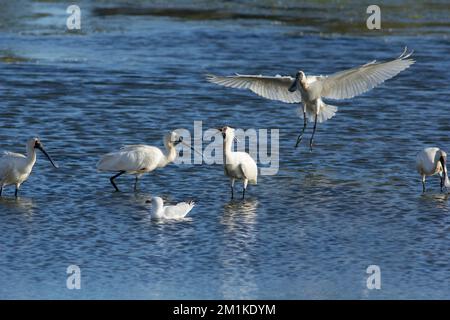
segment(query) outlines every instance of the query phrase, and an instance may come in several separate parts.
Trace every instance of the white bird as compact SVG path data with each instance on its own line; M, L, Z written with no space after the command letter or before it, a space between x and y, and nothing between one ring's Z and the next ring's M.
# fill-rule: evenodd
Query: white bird
M15 197L17 197L20 187L29 177L35 164L37 156L36 153L36 149L40 149L55 168L59 168L52 159L49 154L45 151L42 144L38 138L33 138L28 140L26 147L26 155L9 152L4 152L0 159L0 197L4 187L10 185L15 185Z
M447 173L446 162L447 156L446 152L436 147L430 147L424 149L417 154L416 161L416 167L419 174L421 175L422 179L423 192L426 192L425 181L427 176L431 176L439 173L440 179L440 183L441 191L442 193L444 185L448 189L450 189L450 182Z
M256 185L258 172L257 165L254 159L246 152L236 152L232 151L232 146L235 139L235 129L227 126L219 129L224 139L223 146L223 158L225 175L229 177L231 182L231 199L234 199L234 184L236 179L243 180L243 199L245 198L245 194L248 183Z
M176 205L168 206L164 206L163 199L159 197L153 197L151 201L152 205L151 214L151 219L182 219L192 210L195 205L194 201L186 202L181 202Z
M302 103L303 128L297 139L296 148L301 141L307 125L307 120L315 122L310 142L310 149L312 150L314 135L316 130L317 122L321 123L333 117L337 111L337 107L324 103L321 98L326 98L335 100L348 99L368 91L406 69L416 61L409 59L413 52L407 53L407 47L404 51L397 59L385 62L379 62L373 61L358 67L346 70L327 76L306 76L303 71L298 71L295 78L288 76L275 76L249 75L223 76L208 75L207 80L213 83L229 87L241 89L248 89L261 96L268 99L281 101L287 103Z
M180 143L184 144L182 137L175 132L170 132L164 136L164 143L166 150L166 154L157 147L145 145L131 145L123 146L119 151L115 152L109 153L101 157L97 164L97 169L100 171L106 171L119 172L109 179L116 191L120 191L113 180L124 174L136 175L134 189L137 190L137 184L139 179L143 174L148 173L158 168L162 168L175 160L177 156L177 152L175 146Z

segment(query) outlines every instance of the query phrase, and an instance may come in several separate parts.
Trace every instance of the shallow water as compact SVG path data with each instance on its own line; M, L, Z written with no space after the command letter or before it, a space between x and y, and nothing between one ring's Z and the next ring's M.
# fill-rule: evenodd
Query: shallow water
M427 145L449 149L450 51L448 5L398 1L382 10L386 25L382 32L364 30L365 8L355 2L305 2L248 1L239 5L233 2L174 2L168 10L159 2L140 1L132 7L121 1L78 2L82 10L82 32L65 31L66 3L26 0L2 3L0 31L0 149L24 153L26 139L37 134L62 168L54 170L41 154L29 180L22 187L19 199L15 200L11 187L0 200L0 298L37 298L242 299L409 299L450 298L450 215L448 195L439 193L439 178L428 179L429 192L422 196L420 180L414 168L415 153ZM219 165L171 165L142 179L139 193L132 192L133 177L121 177L117 181L123 192L114 193L106 175L94 169L99 156L126 144L144 143L162 147L162 134L177 127L193 130L193 122L202 120L205 129L228 124L237 128L280 129L280 169L276 176L260 176L257 186L250 186L247 201L229 201L229 183ZM296 117L295 106L262 99L250 93L218 87L203 80L206 73L293 74L300 68L313 73L329 73L376 59L386 59L399 55L405 45L415 50L416 65L362 97L336 103L340 107L336 117L318 126L314 152L309 153L306 139L299 149L292 148L303 121ZM161 195L170 203L194 198L198 204L184 221L157 224L149 219L149 205L144 202L154 195ZM66 289L66 268L73 263L81 267L82 290ZM381 267L382 290L368 290L366 268L373 263Z

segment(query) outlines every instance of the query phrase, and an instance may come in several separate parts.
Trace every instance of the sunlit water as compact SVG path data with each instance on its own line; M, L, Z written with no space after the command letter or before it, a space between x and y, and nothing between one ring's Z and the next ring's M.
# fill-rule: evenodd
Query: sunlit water
M0 298L37 298L242 299L323 299L450 298L450 213L448 196L439 192L439 178L428 179L429 192L423 196L414 164L416 152L432 144L449 150L450 48L448 10L445 4L431 6L398 2L385 10L386 28L379 32L365 30L365 7L347 2L341 7L335 4L250 2L244 5L203 2L173 4L173 11L160 10L162 4L140 1L131 9L122 3L79 1L82 11L82 32L68 33L65 28L66 3L21 1L2 3L0 34L0 149L24 153L27 138L38 135L61 168L55 171L40 153L32 175L22 188L19 199L13 199L14 188L7 188L0 202ZM162 147L162 134L177 127L192 130L194 121L203 121L204 130L227 124L237 128L280 129L280 169L276 176L260 176L257 186L250 186L246 201L230 201L229 184L220 165L172 165L144 177L138 193L132 192L133 177L120 177L117 181L123 192L114 193L107 174L98 173L94 167L100 155L126 144L145 143ZM296 115L296 106L265 100L247 92L218 87L203 80L206 73L293 74L300 68L313 73L329 73L376 59L386 59L399 55L405 45L415 50L416 65L364 96L339 103L336 117L318 127L314 152L309 153L306 140L297 150L292 147L303 122ZM158 224L150 220L148 199L158 194L171 203L192 199L199 203L184 221ZM66 289L66 268L73 263L81 267L81 290ZM366 268L373 263L381 267L382 290L368 290Z

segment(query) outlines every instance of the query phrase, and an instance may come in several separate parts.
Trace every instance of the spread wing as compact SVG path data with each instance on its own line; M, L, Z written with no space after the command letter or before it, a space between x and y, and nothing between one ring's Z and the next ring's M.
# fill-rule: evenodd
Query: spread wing
M227 87L242 89L248 89L260 96L268 99L281 101L287 103L296 103L301 102L301 94L298 90L292 93L288 91L289 88L295 79L289 76L280 76L278 75L274 77L258 75L237 75L235 76L223 76L207 75L207 80L210 82Z
M412 54L413 52L407 53L407 47L404 51L397 59L385 62L379 62L373 61L361 66L346 70L324 77L320 79L322 86L321 96L326 98L335 99L345 99L354 97L370 90L387 80L395 76L412 65L415 61L412 59L408 59Z

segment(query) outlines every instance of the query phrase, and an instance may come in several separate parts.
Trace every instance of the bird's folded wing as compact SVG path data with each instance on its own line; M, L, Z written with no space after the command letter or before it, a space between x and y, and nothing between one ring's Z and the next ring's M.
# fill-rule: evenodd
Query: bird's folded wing
M345 99L354 97L368 91L387 80L395 76L402 71L406 69L415 62L413 59L408 59L412 53L407 53L405 47L405 51L397 58L393 60L381 63L374 61L361 66L346 70L324 77L319 80L321 82L322 86L321 96L330 99Z
M210 82L228 87L243 89L248 89L261 96L268 99L281 101L287 103L296 103L301 102L301 94L298 90L292 93L288 91L294 80L294 78L287 76L275 76L275 77L256 75L247 75L225 76L226 77L211 75L207 75L207 80Z
M192 203L181 202L176 205L172 206L166 206L164 209L164 215L168 218L182 218L187 215L188 212L191 211L194 206L194 203L190 202Z
M120 150L125 151L129 151L141 148L154 148L153 146L143 145L144 144L140 144L138 145L123 145L120 149Z
M26 158L26 156L22 154L12 152L4 151L0 154L0 157L4 157L21 158Z

